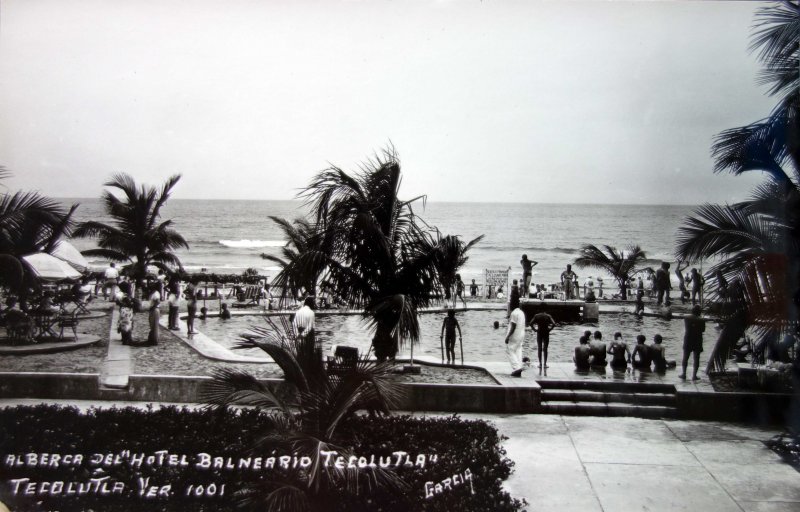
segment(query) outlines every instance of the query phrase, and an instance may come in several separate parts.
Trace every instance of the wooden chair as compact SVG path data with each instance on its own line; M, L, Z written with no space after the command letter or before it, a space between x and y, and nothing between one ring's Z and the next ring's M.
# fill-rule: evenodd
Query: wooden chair
M333 356L328 358L327 364L328 374L333 375L340 376L352 371L355 369L358 362L359 354L358 348L354 347L340 345L335 347Z
M73 341L77 341L77 328L79 321L78 317L79 309L76 308L71 314L65 314L60 316L58 320L58 326L60 330L59 339L63 341L64 339L64 331L66 327L72 329L73 335Z

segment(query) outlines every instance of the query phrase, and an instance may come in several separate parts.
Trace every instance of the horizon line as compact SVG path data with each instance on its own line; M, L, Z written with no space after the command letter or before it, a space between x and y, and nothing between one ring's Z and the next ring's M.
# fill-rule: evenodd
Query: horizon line
M426 200L426 203L447 204L492 204L515 205L549 205L604 206L679 206L696 207L701 205L697 203L662 203L656 204L644 202L640 203L585 202L530 202L508 201L479 201L461 200L457 201L449 200L444 201L436 200ZM249 199L239 198L235 199L225 198L169 198L170 201L252 201L265 202L270 201L293 202L302 203L303 199L276 199L272 198L264 199ZM102 201L99 197L48 196L52 199L61 200L85 200Z

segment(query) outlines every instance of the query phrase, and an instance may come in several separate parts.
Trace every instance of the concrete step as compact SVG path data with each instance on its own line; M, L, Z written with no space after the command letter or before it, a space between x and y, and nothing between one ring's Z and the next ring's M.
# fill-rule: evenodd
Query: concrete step
M548 389L589 390L616 393L675 393L675 386L671 384L638 382L614 381L572 380L541 379L536 381L543 390Z
M675 406L676 400L674 393L618 393L599 391L582 390L560 389L542 389L541 393L542 401L585 402L622 403L640 405L650 405Z
M572 415L579 416L619 416L645 418L649 419L668 418L677 418L677 410L675 407L619 404L611 404L592 402L582 402L550 401L544 402L540 405L540 412L547 414Z

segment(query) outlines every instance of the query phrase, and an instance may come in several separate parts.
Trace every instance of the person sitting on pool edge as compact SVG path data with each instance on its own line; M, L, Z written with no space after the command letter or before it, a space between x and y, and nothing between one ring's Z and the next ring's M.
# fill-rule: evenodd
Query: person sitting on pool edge
M659 372L664 372L668 368L675 368L677 364L675 360L667 361L665 357L665 348L662 344L663 339L660 334L656 334L653 339L653 343L649 347L650 354L656 371Z
M632 366L636 369L649 371L652 361L649 347L645 346L646 337L641 334L637 336L637 344L634 348L632 356Z
M631 361L631 353L626 343L622 339L622 335L619 331L614 334L614 339L608 348L607 353L612 354L612 359L609 365L615 370L626 370L629 362Z
M607 349L606 345L602 341L602 334L599 330L595 331L593 339L590 343L592 357L591 366L594 367L606 367L608 363L606 359Z
M591 349L589 343L589 338L584 335L579 338L579 345L575 347L573 359L576 369L580 371L586 371L590 369L591 355Z

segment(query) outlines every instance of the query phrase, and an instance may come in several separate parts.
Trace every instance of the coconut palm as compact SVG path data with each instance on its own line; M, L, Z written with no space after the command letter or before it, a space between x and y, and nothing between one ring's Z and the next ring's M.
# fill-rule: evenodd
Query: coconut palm
M307 456L311 462L307 470L296 474L263 481L257 486L245 489L239 496L243 505L263 507L267 510L328 510L337 491L346 488L352 492L369 492L377 486L390 490L402 491L405 487L402 481L394 474L379 468L341 469L324 466L322 451L336 451L346 457L350 455L345 443L337 434L337 427L361 409L376 414L388 414L400 398L400 387L388 378L392 370L390 364L358 359L353 365L332 373L323 361L321 350L311 337L298 337L286 316L277 321L266 317L267 326L251 327L252 331L244 335L235 348L259 348L268 354L284 372L284 380L290 389L280 392L244 371L224 369L215 372L213 380L204 387L201 397L213 407L225 407L235 404L254 406L267 412L262 440L254 449L279 447L299 457Z
M456 281L456 276L461 267L468 261L468 251L483 239L484 235L479 236L468 242L464 242L458 235L452 235L442 236L437 230L436 235L439 248L439 254L435 262L436 269L441 284L448 294L454 292L453 287ZM455 296L453 299L455 305Z
M623 300L627 300L627 282L638 272L637 265L646 259L646 253L638 246L631 245L624 250L619 251L614 247L605 244L602 249L592 244L586 244L581 247L579 256L575 259L574 264L580 268L589 267L605 271L615 279L620 287Z
M695 260L715 258L718 262L708 270L710 275L720 271L731 285L725 297L714 297L725 301L723 313L723 329L710 357L707 370L722 370L734 345L749 327L755 331L758 345L762 347L794 329L791 325L799 316L790 299L797 291L800 255L800 121L797 114L800 103L800 79L798 75L798 42L800 38L800 10L797 2L787 2L758 10L752 48L760 50L759 57L764 65L759 81L771 86L769 94L779 96L781 100L769 117L747 126L724 131L717 136L712 150L715 161L715 172L728 172L736 175L757 170L766 174L766 182L757 187L749 200L731 205L702 205L680 228L676 252L680 258Z
M359 173L349 174L334 166L319 173L301 195L312 208L315 226L326 242L328 278L339 296L352 308L363 308L375 331L373 345L377 359L393 358L404 342L416 343L420 336L417 311L431 304L442 280L437 267L441 262L444 240L451 244L451 239L443 238L416 216L413 208L424 196L402 201L398 196L401 179L400 162L392 147L363 164Z
M270 219L282 230L287 241L286 245L281 249L281 256L262 254L262 258L278 263L283 270L273 279L273 286L279 287L282 291L282 298L295 297L302 291L313 294L320 279L325 274L330 254L331 243L327 231L317 230L315 225L305 219L296 219L292 222L271 215Z
M180 175L171 176L159 190L145 185L138 186L132 177L124 173L115 175L103 185L122 193L122 198L107 189L102 196L106 214L112 219L110 223L92 220L79 224L73 235L77 237L96 237L99 248L82 251L86 255L99 257L118 262L131 262L130 275L140 282L145 278L147 266L152 265L168 272L175 267L182 269L180 262L174 251L181 248L188 248L187 242L172 226L172 220L161 221L161 209L168 199L173 188L180 179Z

